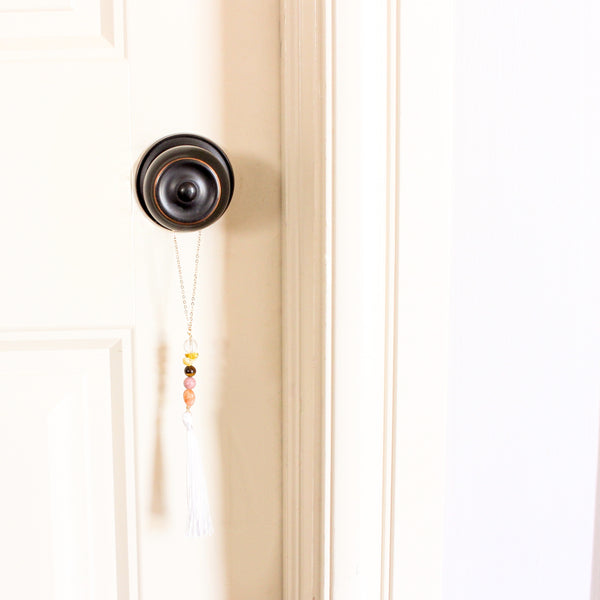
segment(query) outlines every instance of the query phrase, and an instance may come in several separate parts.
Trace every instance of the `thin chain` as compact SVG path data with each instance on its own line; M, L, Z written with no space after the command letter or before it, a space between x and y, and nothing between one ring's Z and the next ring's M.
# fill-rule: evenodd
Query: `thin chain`
M188 310L188 307L184 283L178 243L175 232L173 235L173 241L178 272L185 319L187 326L188 337L192 338L192 330L197 286L200 248L201 244L201 232L198 233L195 258L193 282L192 287L192 293Z

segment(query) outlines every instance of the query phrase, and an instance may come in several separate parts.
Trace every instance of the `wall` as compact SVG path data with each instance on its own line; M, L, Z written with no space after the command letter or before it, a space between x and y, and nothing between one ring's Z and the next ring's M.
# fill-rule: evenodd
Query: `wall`
M600 10L596 2L540 2L456 0L455 21L455 82L451 382L448 410L448 460L444 600L589 599L593 543L598 432L600 341L600 222L599 119L600 73L598 69Z

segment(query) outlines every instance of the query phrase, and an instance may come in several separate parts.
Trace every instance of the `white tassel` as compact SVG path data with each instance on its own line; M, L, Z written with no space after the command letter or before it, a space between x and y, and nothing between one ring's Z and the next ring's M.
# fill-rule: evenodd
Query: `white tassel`
M209 536L214 533L208 498L206 482L197 440L194 432L191 412L187 411L183 415L183 422L187 431L187 482L188 510L189 514L187 535L190 537Z

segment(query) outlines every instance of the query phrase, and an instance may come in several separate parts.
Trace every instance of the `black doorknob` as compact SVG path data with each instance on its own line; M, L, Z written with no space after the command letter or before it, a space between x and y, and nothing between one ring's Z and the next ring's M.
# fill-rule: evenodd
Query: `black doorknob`
M136 175L136 194L142 208L151 220L164 228L174 231L194 231L208 226L221 217L228 207L233 193L234 181L233 171L229 160L223 150L210 140L193 134L177 134L160 139L146 151L139 164Z

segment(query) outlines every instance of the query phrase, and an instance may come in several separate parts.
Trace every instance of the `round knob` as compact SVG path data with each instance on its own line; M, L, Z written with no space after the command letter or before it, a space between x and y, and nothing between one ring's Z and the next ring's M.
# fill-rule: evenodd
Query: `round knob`
M139 164L136 176L136 193L141 206L151 220L163 227L173 231L194 231L205 227L219 219L228 207L233 193L234 183L232 167L226 155L216 144L205 138L190 134L178 134L161 139L146 151Z
M196 187L193 182L183 182L177 190L177 195L180 200L184 202L189 202L193 200L196 196L198 191Z

